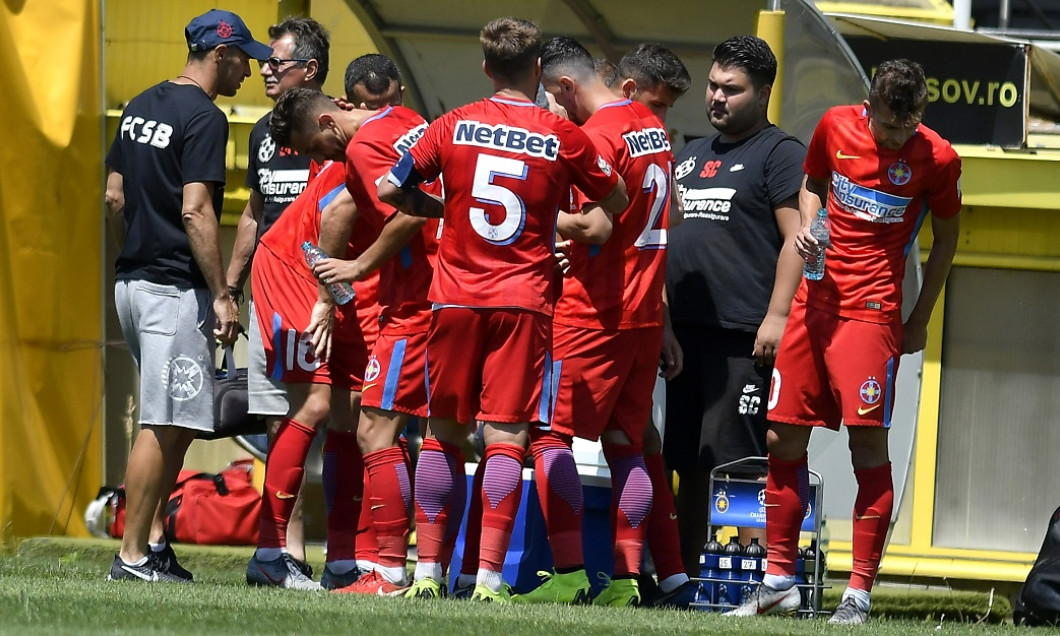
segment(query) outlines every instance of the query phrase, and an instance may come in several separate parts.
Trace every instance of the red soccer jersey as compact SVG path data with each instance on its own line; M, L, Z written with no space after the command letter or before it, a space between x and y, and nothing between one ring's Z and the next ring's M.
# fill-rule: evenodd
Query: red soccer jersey
M555 322L563 324L596 329L607 328L628 329L662 325L662 293L665 277L671 166L673 159L669 137L660 120L646 107L639 103L623 100L604 105L586 121L582 128L592 140L600 153L624 178L630 203L624 212L614 217L614 227L610 238L601 246L572 243L570 265L556 309ZM591 201L576 191L576 211Z
M445 185L444 225L430 299L437 304L476 307L511 307L552 314L554 303L553 251L557 211L572 183L594 199L604 199L617 184L617 176L599 155L589 138L575 126L527 100L492 97L456 109L434 121L405 158L393 167L390 178L399 187L412 182L416 175L429 181L441 174Z
M302 246L306 240L315 245L319 243L321 211L345 188L346 171L343 163L330 161L324 163L316 177L312 179L297 199L290 204L271 227L262 236L261 243L289 266L315 281L305 261ZM352 246L348 246L348 255ZM336 255L343 258L347 255Z
M822 281L801 283L797 297L811 306L849 318L871 322L884 323L900 319L906 255L929 210L940 217L949 218L958 214L961 206L960 182L961 166L960 159L947 141L922 124L901 149L895 151L877 145L869 129L867 114L862 106L843 106L830 109L818 124L810 143L804 165L805 171L811 178L830 180L827 208L831 224L831 247L827 252L826 272Z
M359 254L378 238L388 220L397 212L393 207L380 201L377 195L377 185L393 165L422 135L427 126L423 118L413 111L402 106L391 106L364 122L346 149L347 173L346 184L358 208L353 240ZM379 303L384 309L408 311L431 310L427 297L433 273L433 260L437 251L438 219L430 219L416 235L391 259L379 269Z

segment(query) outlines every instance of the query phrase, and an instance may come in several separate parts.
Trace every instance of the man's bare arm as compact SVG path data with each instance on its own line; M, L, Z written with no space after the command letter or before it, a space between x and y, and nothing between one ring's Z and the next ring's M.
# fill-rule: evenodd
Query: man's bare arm
M183 189L182 218L193 256L208 285L213 296L213 306L216 317L215 336L225 346L233 344L239 332L238 309L226 283L219 241L219 225L212 199L215 187L212 182L192 182L185 185Z
M123 186L123 176L119 173L111 171L108 176L105 195L105 201L108 211L108 223L111 232L120 248L124 242L124 210L125 202Z

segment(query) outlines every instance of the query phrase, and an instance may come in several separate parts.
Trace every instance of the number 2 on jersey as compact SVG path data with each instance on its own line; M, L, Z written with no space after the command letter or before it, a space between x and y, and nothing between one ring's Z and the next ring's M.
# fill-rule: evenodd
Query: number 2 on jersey
M670 181L668 163L665 170L660 165L652 163L646 171L642 186L645 192L654 194L650 211L646 225L634 243L635 247L642 249L664 249L667 242L666 228L655 227L660 224L660 218L670 197L669 189Z
M476 164L471 194L479 203L499 205L505 209L504 219L497 223L492 222L484 208L471 207L469 211L472 228L487 241L496 245L507 245L515 241L521 233L525 224L526 211L523 200L508 188L493 183L497 175L525 181L527 174L527 166L525 161L486 154L479 154Z

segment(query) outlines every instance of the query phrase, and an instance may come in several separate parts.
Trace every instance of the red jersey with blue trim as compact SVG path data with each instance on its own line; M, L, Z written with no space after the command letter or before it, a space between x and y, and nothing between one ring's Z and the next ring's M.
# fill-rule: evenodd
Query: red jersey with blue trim
M431 180L441 174L445 186L444 225L430 298L435 304L474 307L503 307L520 308L552 315L554 304L554 241L559 204L567 200L569 187L576 184L590 199L604 199L617 184L617 177L586 135L573 124L525 100L494 96L448 112L430 125L423 136L391 171L391 182L403 188L419 179Z
M826 269L822 281L803 281L795 298L813 307L856 320L883 323L901 319L902 287L907 253L928 212L947 219L958 215L961 205L960 181L961 161L948 142L921 123L913 136L897 151L878 146L869 129L866 111L861 105L833 107L821 118L809 145L803 169L812 178L829 180L827 207L831 226L831 246L827 251Z
M319 244L321 211L345 188L346 172L344 163L329 161L324 163L302 192L284 211L271 227L262 235L260 243L272 252L286 264L316 283L315 279L305 262L302 245L306 240L315 245ZM352 252L352 243L347 249L347 254L335 255L341 258L345 257Z
M605 160L613 166L624 179L630 204L621 214L615 215L612 235L603 245L572 244L570 264L554 318L556 323L589 328L640 328L662 325L662 290L664 285L670 196L670 179L673 157L669 137L661 121L644 105L627 99L606 104L595 112L582 127ZM593 201L576 191L576 210Z
M419 138L427 128L426 122L416 112L402 106L391 106L364 122L346 149L347 174L346 184L359 210L352 238L359 254L379 237L385 225L399 211L377 199L377 185L395 163ZM439 220L429 219L420 232L412 237L405 246L379 269L379 303L386 310L407 312L421 309L428 312L431 307L427 297L433 274L433 261L437 252Z

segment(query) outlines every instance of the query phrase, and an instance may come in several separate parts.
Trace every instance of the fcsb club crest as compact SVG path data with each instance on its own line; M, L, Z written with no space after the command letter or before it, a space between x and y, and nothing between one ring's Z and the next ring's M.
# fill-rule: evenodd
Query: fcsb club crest
M892 164L888 169L888 178L895 186L904 186L912 179L912 171L909 165L903 161L899 161Z
M726 513L730 507L730 503L725 490L719 490L715 496L715 502L714 506L716 511L720 514Z
M874 404L879 401L882 391L881 387L876 379L870 376L860 387L860 398L867 404Z
M170 359L163 372L163 383L167 390L170 397L177 401L183 401L191 399L198 395L204 387L204 374L202 366L197 361L181 354Z
M266 134L259 145L258 154L258 160L263 163L266 163L272 159L276 150L276 144L272 139L270 134Z
M223 39L227 38L231 36L233 32L233 27L224 21L220 21L217 27L217 35Z
M365 375L365 382L371 382L375 380L379 377L381 370L381 366L378 360L375 356L372 356L367 365Z

